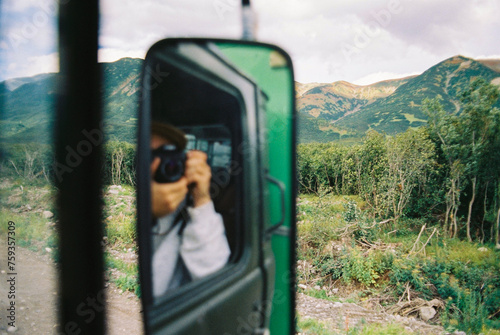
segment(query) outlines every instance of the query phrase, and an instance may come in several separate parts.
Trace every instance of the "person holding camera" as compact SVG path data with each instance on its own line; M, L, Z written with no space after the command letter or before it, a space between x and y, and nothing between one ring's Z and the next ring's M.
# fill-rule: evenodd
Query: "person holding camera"
M185 135L181 130L166 124L152 123L151 146L153 157L151 168L152 179L151 184L152 213L155 220L152 230L153 252L152 266L153 280L153 292L155 297L161 296L168 290L178 287L186 283L206 276L224 267L230 257L230 250L226 236L222 216L216 212L209 191L210 187L211 171L210 167L207 163L207 155L203 152L195 150L184 152L187 141Z

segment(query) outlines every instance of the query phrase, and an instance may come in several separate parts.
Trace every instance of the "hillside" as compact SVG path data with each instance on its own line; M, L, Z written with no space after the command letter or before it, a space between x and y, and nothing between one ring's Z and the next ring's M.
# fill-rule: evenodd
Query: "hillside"
M51 73L27 78L21 78L11 79L0 83L0 97L4 102L5 106L3 112L1 123L0 141L13 143L44 142L51 142L51 132L54 124L55 112L55 104L57 93L57 74ZM102 93L105 118L105 130L109 139L119 139L134 142L136 135L136 123L139 103L140 73L143 60L137 59L125 58L115 62L101 64L104 86Z
M483 77L500 86L500 60L488 59L478 61L460 56L455 56L432 67L420 75L416 76L384 81L364 86L355 85L344 81L329 83L296 83L296 91L299 128L299 142L358 141L369 128L392 134L404 131L410 127L418 127L426 124L426 117L421 111L422 101L426 98L441 97L446 110L450 112L459 112L459 95L475 77ZM57 73L36 75L32 77L11 79L0 83L0 96L5 104L4 112L1 122L0 141L18 143L50 141L54 118L55 98L57 94ZM105 115L105 128L108 138L134 142L136 135L136 125L140 96L140 73L143 61L139 59L125 58L112 63L101 63L104 85L102 98Z
M494 70L500 62L494 60L478 61L460 56L455 56L432 67L420 75L396 80L391 80L364 86L358 86L343 82L316 86L299 96L297 104L299 113L307 117L309 123L307 131L301 130L301 142L311 142L313 130L311 124L315 124L316 132L322 132L324 136L315 135L316 138L327 138L331 140L347 136L360 138L369 129L373 129L390 134L402 132L411 127L418 127L426 124L426 117L421 110L422 101L426 98L441 97L445 109L451 113L460 113L459 96L474 78L482 77L495 83L499 81L500 75Z

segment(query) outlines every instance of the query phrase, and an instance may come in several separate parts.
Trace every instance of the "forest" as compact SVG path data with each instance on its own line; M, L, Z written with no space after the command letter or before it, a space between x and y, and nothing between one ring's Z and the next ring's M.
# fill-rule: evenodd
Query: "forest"
M395 136L390 137L372 130L367 132L361 145L343 146L334 142L303 144L298 146L298 177L301 193L347 195L359 195L366 203L374 217L397 220L402 217L417 218L432 218L440 222L444 231L451 237L458 237L473 241L499 243L500 197L500 111L493 106L500 96L497 87L479 78L462 95L460 103L461 113L451 114L444 111L439 98L425 100L422 108L429 118L427 126L408 130Z
M460 330L470 334L500 335L500 111L494 106L499 98L499 88L479 78L462 92L454 114L446 112L439 97L425 100L421 107L429 119L425 127L413 128L393 136L369 130L360 144L342 145L337 142L300 144L297 149L297 177L299 188L297 211L297 293L336 302L351 302L387 313L423 318L419 311L432 302L436 314L426 321L451 332ZM2 209L0 216L17 221L25 237L24 246L40 250L52 249L53 257L57 262L57 240L54 228L38 213L49 208L55 215L52 221L56 222L58 214L53 199L56 170L52 147L46 143L10 144L0 162L0 171L4 179L0 188ZM105 200L105 237L109 252L106 262L108 269L117 273L114 280L121 289L138 293L137 264L124 262L122 258L135 250L135 145L122 141L109 141L104 144L104 159L102 173L107 191L103 192ZM333 328L316 320L302 319L299 312L298 330L303 334L331 334ZM352 328L336 333L355 334L373 334L368 325L364 329ZM391 324L375 334L389 334ZM398 334L407 334L404 330L395 326ZM37 205L27 209L26 202Z
M455 113L446 113L438 97L424 100L421 108L428 117L427 125L391 136L369 129L361 144L346 146L334 142L301 144L298 148L298 170L299 196L297 220L298 234L298 272L299 292L331 301L346 301L404 316L411 316L441 327L447 332L463 331L467 334L498 334L500 327L500 251L499 231L500 211L500 111L494 105L499 97L498 88L478 78L462 94ZM307 319L299 323L304 334L331 334L333 325L312 323ZM378 334L388 334L391 327L386 325ZM433 313L427 318L423 311L430 308ZM393 333L406 334L403 328ZM371 333L369 327L359 333Z

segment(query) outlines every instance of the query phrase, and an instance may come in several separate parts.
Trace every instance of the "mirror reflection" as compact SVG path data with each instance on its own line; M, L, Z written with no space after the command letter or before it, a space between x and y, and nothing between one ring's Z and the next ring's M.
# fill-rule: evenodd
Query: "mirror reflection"
M156 70L167 77L159 83L154 75L150 77L152 122L151 127L151 209L153 221L151 232L152 258L151 262L153 296L157 298L176 288L214 273L223 268L229 261L237 243L236 235L239 230L236 214L238 205L237 180L241 175L241 160L235 147L241 140L241 118L244 110L241 90L229 81L217 76L218 66L222 72L227 66L220 57L213 54L214 46L209 47L186 43L166 49L153 64Z
M213 149L215 145L204 139L200 141L201 146L198 151L196 138L190 141L195 146L188 149L188 137L181 129L165 124L154 122L151 131L151 147L152 153L151 174L153 178L151 183L152 203L152 211L155 222L152 228L152 244L153 256L152 260L153 292L154 296L160 296L170 289L176 288L187 282L201 278L222 268L227 262L230 252L222 217L215 209L210 194L211 169L208 163L208 155L201 149L208 149L207 144ZM218 157L210 154L211 161Z
M288 283L280 279L288 270L288 253L279 255L286 261L275 262L275 246L284 246L290 234L284 226L286 189L283 180L291 180L293 150L289 150L293 142L293 77L288 56L274 46L238 41L191 39L169 39L157 42L149 51L144 64L138 158L138 178L142 178L138 188L138 224L140 244L141 283L146 329L158 335L167 325L172 333L198 334L205 333L221 334L234 332L238 327L233 321L253 316L257 307L266 314L270 311L276 281L281 293L288 290ZM267 319L256 328L266 328Z

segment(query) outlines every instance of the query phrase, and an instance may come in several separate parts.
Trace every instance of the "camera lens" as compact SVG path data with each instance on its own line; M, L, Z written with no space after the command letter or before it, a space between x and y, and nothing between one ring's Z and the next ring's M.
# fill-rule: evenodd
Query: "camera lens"
M186 156L184 152L176 149L176 147L172 145L164 145L152 151L152 157L159 157L161 160L160 164L154 176L155 181L162 183L169 183L178 181L182 177L184 173L184 165L186 160Z
M165 159L163 163L162 165L161 163L162 174L165 178L167 182L173 182L178 180L182 177L183 173L183 162L177 159Z

